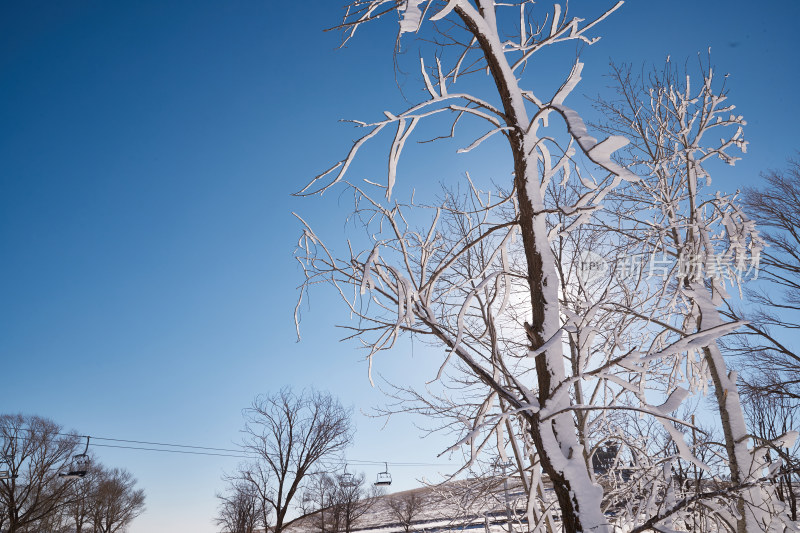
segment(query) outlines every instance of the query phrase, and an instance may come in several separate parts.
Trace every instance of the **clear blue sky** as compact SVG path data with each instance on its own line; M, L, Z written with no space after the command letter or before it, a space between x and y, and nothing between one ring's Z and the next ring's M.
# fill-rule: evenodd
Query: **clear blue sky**
M388 20L364 29L345 50L337 50L339 35L321 31L340 20L339 1L281 2L263 1L21 2L0 4L0 354L3 398L0 411L42 414L80 432L103 437L227 447L238 439L242 410L256 394L288 384L329 389L360 411L382 402L382 395L369 387L360 354L333 328L337 311L325 294L314 295L305 315L303 342L295 343L292 311L301 277L291 255L300 230L290 211L299 211L315 223L341 227L335 194L323 200L297 200L289 195L345 152L355 132L337 119L378 117L383 109L402 109L391 61L396 25ZM716 185L729 190L755 181L761 169L782 167L800 146L795 124L798 118L797 2L771 2L757 9L753 2L697 1L652 2L631 1L597 29L603 41L583 51L584 80L571 98L571 106L589 113L589 102L579 95L602 91L609 58L641 64L690 57L712 45L716 67L730 73L731 101L748 120L749 154ZM104 463L131 469L148 495L148 512L134 523L131 533L210 532L220 474L236 460L96 448ZM393 419L382 433L381 422L357 415L358 437L350 457L375 460L436 462L443 441L420 441L410 420ZM420 348L412 358L405 348L377 362L379 370L399 381L429 379L432 362ZM444 160L422 158L401 168L400 180L456 178L471 166L448 153ZM397 489L408 488L437 468L396 468ZM411 99L418 93L413 76L403 87ZM413 70L416 47L400 60ZM588 2L570 2L575 15ZM373 160L382 168L383 145Z

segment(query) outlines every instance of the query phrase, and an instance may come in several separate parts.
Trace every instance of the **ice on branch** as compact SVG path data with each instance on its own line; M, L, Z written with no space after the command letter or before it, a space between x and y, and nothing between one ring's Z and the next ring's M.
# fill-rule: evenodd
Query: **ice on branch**
M652 408L659 413L663 415L667 415L677 410L683 401L689 394L689 390L682 387L677 387L670 395L664 403L658 406L653 406Z
M401 14L400 27L400 34L408 32L412 33L417 31L421 25L422 12L419 6L426 0L405 0L405 1L402 7L398 8Z
M617 150L629 144L628 139L622 136L613 135L598 143L596 138L588 134L587 128L583 120L578 113L570 108L560 104L551 104L551 107L562 115L570 133L590 160L615 175L622 180L633 182L641 179L633 173L612 160L611 155Z

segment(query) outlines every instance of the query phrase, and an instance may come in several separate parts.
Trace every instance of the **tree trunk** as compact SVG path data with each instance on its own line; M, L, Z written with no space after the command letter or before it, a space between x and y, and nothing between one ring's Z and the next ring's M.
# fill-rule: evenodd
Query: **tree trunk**
M455 10L474 36L482 50L502 101L506 124L510 129L507 136L514 160L515 181L520 212L519 221L527 266L527 273L531 302L531 326L529 332L532 351L538 350L553 336L558 334L560 323L557 279L554 258L549 244L537 165L532 153L536 141L528 132L530 123L517 81L508 63L498 36L490 21L494 20L493 6L485 6L481 3L481 14L457 4ZM566 533L612 531L601 509L602 489L592 483L583 458L583 449L577 439L575 425L570 412L554 415L551 420L541 420L539 413L532 414L530 429L544 471L550 478L561 509L563 526ZM565 379L565 374L561 342L555 342L551 347L536 356L535 362L537 374L540 406L544 407L554 391Z

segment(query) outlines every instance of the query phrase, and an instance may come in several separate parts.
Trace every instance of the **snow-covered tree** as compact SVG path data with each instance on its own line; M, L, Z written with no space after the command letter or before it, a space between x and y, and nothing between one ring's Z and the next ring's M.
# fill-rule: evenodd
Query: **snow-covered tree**
M700 81L695 83L668 61L664 69L646 78L633 78L628 68L614 68L613 75L620 98L600 103L608 119L605 132L622 133L632 139L626 166L644 177L637 184L617 192L620 200L614 212L626 214L625 234L639 243L639 253L652 265L658 261L666 279L656 304L658 311L647 316L659 318L663 337L672 339L673 346L683 343L683 348L661 356L661 362L672 367L670 382L665 391L671 398L706 392L710 382L716 402L732 488L737 487L734 510L725 511L717 506L715 513L740 533L784 528L786 524L772 523L780 515L763 483L767 447L751 441L738 391L737 373L729 369L716 338L741 326L741 322L728 320L721 310L730 289L740 290L745 280L756 277L764 241L734 195L726 195L713 189L710 168L716 159L732 166L738 158L734 151L745 152L747 144L743 134L744 120L727 101L727 87L710 66L702 68ZM695 456L684 453L683 458L707 469ZM685 439L677 429L671 435L677 444ZM797 434L791 431L779 439L793 440Z
M529 18L534 2L524 2L511 8L517 17L502 16L505 22L516 20L517 40L504 40L497 6L491 1L433 3L376 0L353 2L342 27L352 36L359 25L387 13L400 12L400 34L419 31L425 23L448 27L445 34L460 51L451 67L444 67L437 57L433 82L423 61L421 66L429 98L398 114L387 112L384 121L359 124L369 132L357 141L345 159L313 180L301 193L320 192L344 179L344 174L361 147L386 127L397 127L389 157L389 170L385 184L379 187L387 203L386 207L360 186L352 185L360 203L367 205L393 235L382 235L365 254L355 253L342 264L328 254L315 255L312 249L305 259L312 282L350 267L351 277L336 281L360 286L360 292L377 301L379 294L387 300L376 305L395 310L396 318L377 321L378 338L369 341L373 353L390 346L402 329L417 329L437 338L492 390L487 407L499 399L527 421L528 434L555 489L567 531L611 530L600 508L602 490L592 482L572 415L567 409L571 384L564 367L561 340L563 331L559 311L557 271L548 238L555 234L545 223L549 213L543 199L550 182L574 165L573 157L578 151L602 171L596 181L572 174L584 181L584 193L575 204L558 207L572 219L569 226L556 231L569 232L597 210L603 197L624 179L636 178L611 160L610 154L626 142L617 136L599 142L589 135L581 118L563 102L579 81L583 65L577 60L561 87L546 100L521 84L518 78L534 54L550 45L573 40L592 43L589 31L620 4L588 23L569 17L556 5L549 24L533 25ZM513 204L514 219L489 219L477 225L455 249L439 248L436 216L426 235L407 229L398 204L391 205L398 161L406 141L422 119L444 113L453 114L455 122L470 116L484 122L488 130L464 149L473 150L492 135L501 134L507 139L514 167L513 192L500 200L500 206ZM502 311L502 301L509 298L512 285L507 276L507 249L516 235L521 238L526 259L524 278L530 310L526 329L529 345L525 353L514 354L524 365L535 360L535 382L522 383L517 372L497 373L501 355L476 351L468 339L487 337L479 333L465 335L467 312L483 291L495 292L497 309ZM478 279L463 279L459 287L443 288L447 275L476 244L499 235L495 256ZM453 86L464 73L484 65L495 85L485 97L456 90ZM569 129L569 139L563 147L547 135L548 124L560 120ZM309 227L303 243L312 246L321 243ZM488 198L481 198L486 219L496 208ZM460 304L454 303L455 288L464 294ZM437 314L437 306L448 308L448 314ZM397 262L390 260L391 252L400 252ZM364 315L355 301L350 304ZM475 430L483 424L479 415Z
M571 16L557 3L548 10L529 0L500 5L491 0L361 0L351 3L341 28L349 40L361 24L395 14L401 19L397 43L421 34L436 47L434 56L419 59L425 97L400 112L385 111L382 120L354 123L364 130L344 159L313 179L298 195L321 194L333 187L346 188L354 198L353 219L361 222L365 234L351 237L343 256L305 221L297 255L306 275L305 289L322 282L334 286L355 321L345 326L366 348L371 371L374 355L392 348L401 335L410 333L446 350L436 381L449 383L439 392L421 393L400 385L395 392L417 411L443 420L443 427L459 433L453 448L465 450L467 470L488 453L511 467L528 495L527 525L530 530L553 529L543 488L545 478L554 489L561 526L566 532L612 532L613 492L628 491L629 513L613 513L623 531L690 527L683 516L703 502L711 509L703 527L725 529L725 520L755 532L741 505L719 510L720 497L748 491L754 499L759 489L758 460L748 451L734 375L729 375L714 340L739 326L724 322L716 312L722 286L706 286L703 277L683 275L679 288L667 274L660 284L645 276L621 276L617 263L609 276L605 257L636 252L709 253L721 240L712 228L723 227L738 265L757 256L758 240L752 227L732 200L721 196L713 203L694 204L705 158L730 159L728 148L744 146L739 132L707 154L696 136L653 162L630 161L633 172L611 157L629 141L617 132L598 142L579 115L564 103L580 81L583 64L574 60L566 77L549 92L539 85L558 74L535 69L533 57L566 40L595 44L594 27L620 6L621 2L588 21ZM487 190L468 177L463 192L448 187L442 199L421 201L399 192L398 163L419 124L447 116L450 138L461 128L483 127L459 152L472 152L494 135L506 140L511 179ZM691 496L675 493L672 464L679 460L708 471L684 436L685 429L699 430L692 420L674 414L690 391L703 391L712 379L722 415L733 483L716 491L696 490ZM676 124L692 129L694 97L669 88L654 102L659 136L682 135ZM347 173L363 146L392 128L386 180L349 181ZM629 432L641 415L658 423L653 427L669 435L668 444L652 454L656 442ZM612 479L595 474L596 457L608 459L610 449L622 475ZM715 118L723 109L711 90L700 93L704 117ZM651 226L636 216L635 209L661 213ZM679 114L662 125L657 121L672 111ZM613 203L620 211L605 213L604 203ZM448 393L454 383L461 389L457 398ZM671 175L682 162L688 170ZM737 124L735 116L719 124Z

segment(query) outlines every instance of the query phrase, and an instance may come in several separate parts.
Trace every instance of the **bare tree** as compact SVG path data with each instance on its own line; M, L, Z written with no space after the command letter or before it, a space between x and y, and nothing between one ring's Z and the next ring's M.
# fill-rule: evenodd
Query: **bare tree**
M383 495L382 489L373 485L365 483L365 474L345 474L336 478L334 488L332 492L328 512L330 519L328 531L332 533L351 533L360 519L373 508L379 497Z
M350 473L345 473L337 476L326 472L315 472L312 478L306 485L304 489L301 509L314 529L323 533L339 533L345 530L347 519L347 509L349 501L358 496L358 491L350 491L352 487L363 488L364 476L357 477Z
M66 513L69 518L71 525L75 533L80 533L91 530L92 513L94 502L94 494L99 480L104 470L97 460L92 457L87 468L87 472L84 477L71 483L66 498Z
M773 376L771 382L769 372L762 372L761 381L750 381L745 396L744 405L753 435L760 445L767 448L767 459L775 476L770 480L775 488L779 500L784 503L786 513L792 521L798 521L798 475L800 471L800 447L798 442L785 437L798 427L798 406L795 398L770 392L776 385L777 379Z
M220 528L221 533L253 533L262 523L262 511L263 502L260 498L257 489L250 483L242 479L233 478L229 480L225 493L215 495L220 502L215 522Z
M137 517L145 510L145 494L143 489L136 489L136 480L130 472L119 468L103 469L99 472L92 494L91 522L95 533L115 533L123 530Z
M800 199L800 161L791 161L784 172L770 171L762 176L766 183L761 186L744 188L743 204L750 217L758 223L767 246L762 252L759 277L761 281L759 288L749 288L745 293L749 304L746 312L731 308L729 313L731 317L747 320L747 327L727 347L741 356L740 360L746 372L743 378L746 388L756 394L776 395L792 400L795 405L800 401L800 353L787 332L800 330L800 235L800 217L797 206Z
M800 258L797 253L800 246L800 214L797 207L800 200L800 161L792 160L785 171L770 171L761 176L767 183L758 187L748 187L744 189L743 205L762 230L764 239L768 247L764 249L761 259L761 275L775 284L781 290L768 293L761 292L752 295L759 303L772 310L784 310L792 313L800 311ZM780 317L773 313L764 317L769 325L787 329L795 329L800 327L796 314L787 320L785 315Z
M28 533L72 533L75 531L68 512L65 507L61 507L56 510L37 522L35 525L25 527L21 531Z
M745 413L757 446L770 464L771 484L780 503L785 506L785 514L793 520L797 519L796 475L799 467L797 442L794 438L800 405L800 356L789 332L800 329L800 258L797 253L800 242L800 219L796 208L800 195L800 163L791 160L785 172L770 171L761 176L766 183L758 188L746 187L741 201L749 216L758 223L766 247L761 253L757 284L747 287L744 293L747 305L740 309L728 302L725 314L730 319L743 321L744 328L725 339L725 349L736 356L742 371L739 382L743 386Z
M766 183L757 188L745 188L742 202L749 216L759 224L766 246L761 255L758 285L745 291L747 305L742 310L728 304L727 314L730 318L745 321L745 327L726 342L726 348L737 356L743 371L740 380L744 390L746 413L754 436L762 447L766 448L767 459L776 467L771 470L777 477L772 481L778 497L787 507L786 514L797 521L796 474L799 468L797 443L786 437L795 431L800 407L800 355L790 333L800 328L800 219L797 208L800 197L800 163L791 160L785 172L769 171L761 177Z
M302 498L301 509L304 514L312 524L314 529L322 533L338 531L338 524L333 522L335 513L331 512L337 487L337 483L334 477L325 472L316 472L311 476L311 480L306 484Z
M71 485L80 480L65 480L58 475L70 462L76 452L79 440L74 433L67 434L59 425L47 418L19 415L0 415L0 438L2 442L2 459L10 474L0 481L0 506L3 510L6 531L14 533L37 527L40 522L62 511L67 501Z
M352 441L351 411L342 407L338 400L328 393L312 390L296 394L288 387L275 394L260 396L254 400L252 406L244 411L246 421L243 446L257 458L241 470L241 475L258 493L259 497L274 514L273 533L280 533L286 526L306 516L302 515L287 521L287 515L309 474L323 466L324 461L344 450Z
M422 511L424 506L424 499L414 491L409 491L398 495L394 495L388 498L388 505L392 515L401 525L406 533L412 532L412 526L414 521Z

